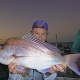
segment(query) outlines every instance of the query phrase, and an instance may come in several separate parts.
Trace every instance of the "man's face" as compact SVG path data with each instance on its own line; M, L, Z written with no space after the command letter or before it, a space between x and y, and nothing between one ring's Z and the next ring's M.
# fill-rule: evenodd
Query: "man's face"
M35 28L32 30L32 34L39 39L44 42L45 42L45 41L47 37L47 31L45 29L39 28Z

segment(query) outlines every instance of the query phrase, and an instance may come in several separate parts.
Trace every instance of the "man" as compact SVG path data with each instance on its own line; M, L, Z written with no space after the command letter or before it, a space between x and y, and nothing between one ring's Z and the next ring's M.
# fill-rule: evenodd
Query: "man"
M17 71L16 66L17 68L17 64L16 63L12 63L12 61L8 66L10 74L9 75L9 80L54 80L56 76L56 73L57 71L64 72L64 70L66 67L66 65L62 63L63 64L56 65L51 67L49 73L44 74L44 75L39 72L38 72L34 70L30 70L29 75L30 76L26 76L26 74L27 74L29 70L24 67L21 68L23 68L22 72ZM36 37L42 41L45 42L48 34L48 24L46 22L42 21L38 20L40 21L35 21L33 24L31 33ZM52 73L54 74L51 74Z

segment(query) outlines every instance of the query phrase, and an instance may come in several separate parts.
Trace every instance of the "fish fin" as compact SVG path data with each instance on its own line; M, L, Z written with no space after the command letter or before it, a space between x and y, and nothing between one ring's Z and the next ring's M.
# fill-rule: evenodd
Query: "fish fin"
M44 74L47 72L49 72L50 68L46 68L48 69L37 70L40 72Z
M46 48L49 52L54 53L52 52L60 54L60 50L56 47L51 44L47 43L48 42L43 42L36 37L30 32L29 33L24 35L22 38L28 39L39 44L39 46Z
M22 72L22 65L17 65L16 69L20 72Z
M20 72L22 72L23 68L23 66L21 65L17 65L16 69ZM25 67L25 68L27 71L28 73L30 70L30 68Z
M44 74L47 72L49 72L50 68L46 68L48 69L37 70L40 72ZM24 66L20 65L17 65L16 69L20 72L22 72L22 67Z
M66 63L69 68L73 70L73 71L79 75L80 75L80 68L79 70L80 66L79 68L80 65L80 61L79 63L80 59L80 54L68 54L70 55L66 55L66 59L67 59Z

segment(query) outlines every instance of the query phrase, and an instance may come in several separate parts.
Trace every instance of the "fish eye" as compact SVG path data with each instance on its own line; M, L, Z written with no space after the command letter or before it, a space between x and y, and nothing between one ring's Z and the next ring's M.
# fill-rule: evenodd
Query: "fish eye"
M5 46L3 45L2 44L1 49L4 49Z

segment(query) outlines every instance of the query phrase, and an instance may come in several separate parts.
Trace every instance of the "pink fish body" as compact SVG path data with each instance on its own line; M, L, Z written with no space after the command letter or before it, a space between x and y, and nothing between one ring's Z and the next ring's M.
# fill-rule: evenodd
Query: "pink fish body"
M47 72L46 70L52 66L52 65L61 64L63 62L71 69L79 75L80 75L80 70L79 72L77 65L76 67L75 60L76 62L79 57L80 59L80 54L73 54L66 56L68 57L64 56L64 57L60 55L60 51L55 47L45 42L43 42L34 37L31 33L29 35L28 33L25 37L24 35L23 38L12 38L14 39L12 43L13 44L6 44L8 45L4 46L4 49L0 51L0 63L8 65L10 62L15 62L18 64L16 65L21 65L26 67L28 68L35 69L41 72L44 70L45 70L44 74L46 72Z

